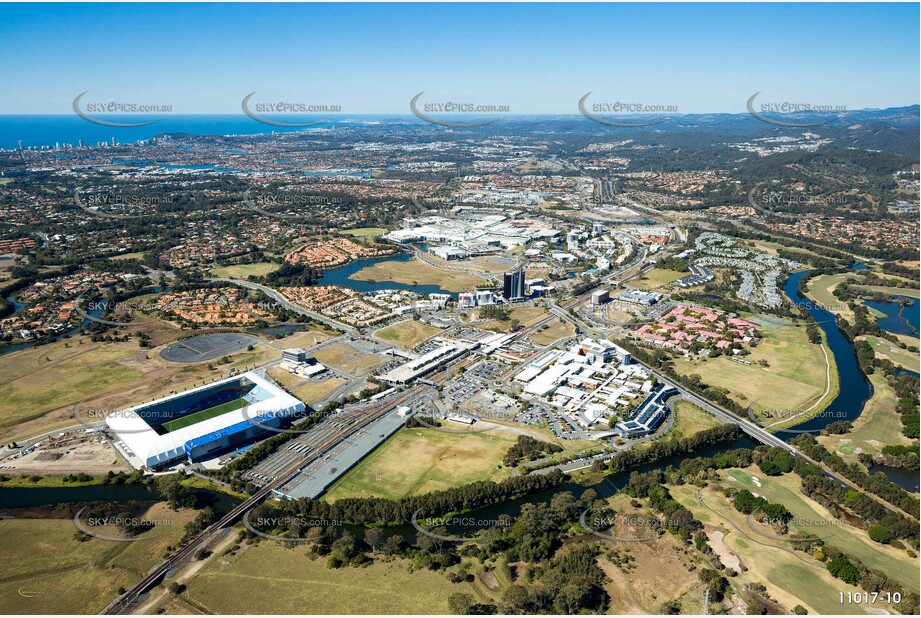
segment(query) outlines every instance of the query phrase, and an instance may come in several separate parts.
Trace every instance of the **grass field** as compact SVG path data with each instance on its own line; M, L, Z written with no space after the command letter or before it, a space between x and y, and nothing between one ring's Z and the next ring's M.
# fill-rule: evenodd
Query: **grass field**
M704 430L720 425L721 423L714 415L707 412L691 402L683 400L676 400L671 406L672 410L675 415L674 425L667 435L668 438L678 438L687 437Z
M512 320L517 320L523 328L528 326L548 316L548 312L544 307L524 305L512 307L509 311L509 320L489 320L478 327L505 333L511 332L511 324Z
M673 497L707 525L722 530L725 535L723 541L728 551L737 556L746 570L731 580L738 587L751 582L766 585L769 594L790 610L799 603L810 609L810 613L831 614L849 613L854 614L866 614L861 604L843 605L839 603L839 592L855 591L852 587L832 577L824 566L817 561L812 561L810 566L798 560L782 548L769 547L757 544L742 535L738 530L723 519L712 513L697 500L697 487L690 485L669 488ZM703 497L706 504L733 522L750 537L770 543L748 530L745 516L737 512L723 495L711 489L703 489Z
M853 311L843 302L834 296L833 291L839 284L846 280L858 278L855 273L838 273L840 274L821 275L810 279L807 283L807 289L808 297L814 300L823 307L831 312L849 319L853 319Z
M846 434L822 436L818 438L823 445L834 450L849 462L857 461L857 457L860 453L879 454L883 445L910 444L911 440L902 434L902 426L899 415L896 411L897 400L894 392L881 372L877 371L870 378L873 388L873 394L859 417L854 421L852 430Z
M259 263L232 265L219 267L212 269L212 276L216 277L236 279L248 279L249 276L263 276L272 272L278 269L280 265L267 262L257 262Z
M876 292L889 295L907 296L908 297L917 298L921 297L921 291L917 288L904 288L896 287L876 286L862 285L860 286L856 286L859 290L869 292Z
M119 587L129 587L139 581L151 567L160 562L166 546L177 542L182 535L185 523L193 518L195 511L174 512L161 503L148 510L144 517L157 521L171 520L172 526L159 526L150 533L151 539L129 543L92 539L82 543L75 539L75 528L71 519L14 519L0 520L0 544L5 558L0 562L0 614L96 614L116 596ZM30 595L30 599L21 595L19 591Z
M680 278L691 274L665 269L654 268L641 276L628 282L628 286L638 289L645 290L654 290L665 286Z
M864 337L874 350L877 356L889 359L895 364L916 372L921 371L921 364L918 353L902 349L885 339L873 336ZM912 340L914 345L918 346L918 338L906 338L904 340Z
M450 584L443 574L425 569L411 572L405 559L385 563L377 560L371 565L361 568L328 569L324 558L310 560L302 549L288 549L275 542L263 541L256 546L248 548L231 560L221 559L209 564L189 582L185 596L214 613L231 614L419 614L449 614L448 597L455 592L473 593L470 584Z
M276 341L276 345L283 348L298 347L306 349L310 348L335 336L334 332L315 325L309 325L304 331L300 331Z
M753 365L743 365L724 356L704 361L692 361L677 359L674 364L677 371L683 375L697 374L709 385L729 389L731 397L744 406L753 405L754 413L759 414L766 410L804 410L810 408L824 392L826 387L826 361L820 346L809 343L804 328L792 326L779 326L766 323L758 328L764 338L756 348L751 348L751 354L744 358ZM832 389L815 411L820 410L838 392L837 373L832 365ZM763 359L769 363L768 368L761 367L757 362ZM768 423L779 420L767 418Z
M374 336L379 339L405 348L411 348L440 332L441 329L413 320L407 320L383 328L375 332Z
M456 293L474 288L478 285L486 282L480 276L453 270L442 270L420 261L416 257L404 262L391 261L381 262L367 267L350 276L352 280L381 282L390 281L411 285L436 285L447 291Z
M864 530L848 525L836 525L831 531L816 532L815 527L807 526L801 531L828 535L826 542L857 558L870 568L879 569L898 581L910 591L919 593L918 573L920 564L918 558L910 558L904 550L899 550L873 542ZM801 493L801 483L797 474L787 474L777 477L766 477L755 466L742 470L737 469L726 471L732 486L746 488L772 502L783 504L795 517L805 521L835 522L835 518L826 508ZM753 476L758 478L757 485L753 480Z
M510 475L510 469L496 467L517 437L508 432L496 430L473 433L448 433L431 429L405 428L400 430L332 486L326 496L330 501L346 497L374 496L394 499L462 485L480 480L490 480Z
M169 432L171 432L219 416L232 411L240 409L246 406L249 401L242 397L177 419L166 422L161 426Z
M528 339L540 345L548 345L562 338L573 336L575 333L575 328L568 322L564 322L557 317L547 325L547 327L532 334Z
M134 252L132 253L127 253L112 257L111 259L117 261L133 259L139 259L139 260L143 258L144 254L143 252Z
M355 228L347 230L341 230L340 233L349 235L355 237L365 237L363 238L377 237L388 232L385 228L369 227L367 228Z
M293 395L308 405L313 405L323 400L331 393L345 383L341 378L330 378L317 382L308 382L291 391Z
M336 367L346 372L362 375L385 363L387 360L378 355L362 353L347 343L337 343L316 352L314 356L324 365Z

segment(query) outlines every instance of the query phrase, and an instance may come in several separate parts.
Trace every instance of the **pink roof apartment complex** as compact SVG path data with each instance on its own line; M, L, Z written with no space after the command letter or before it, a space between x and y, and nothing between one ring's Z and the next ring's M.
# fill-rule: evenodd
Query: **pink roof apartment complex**
M696 340L708 347L714 347L724 350L730 348L735 343L749 342L755 335L757 324L738 317L730 317L724 311L685 304L680 304L653 323L644 325L636 330L634 334L648 342L664 347L684 350L688 350Z

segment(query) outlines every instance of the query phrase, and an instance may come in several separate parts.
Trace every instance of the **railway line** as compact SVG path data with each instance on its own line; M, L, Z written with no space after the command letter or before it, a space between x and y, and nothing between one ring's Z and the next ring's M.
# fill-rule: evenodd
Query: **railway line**
M417 386L409 389L396 398L384 403L373 405L363 410L348 423L344 423L339 431L314 448L307 457L294 461L287 467L279 471L275 478L256 491L253 495L232 509L217 521L206 528L147 574L143 579L106 607L101 613L105 615L127 614L143 594L155 586L172 570L180 566L193 555L196 550L212 541L221 530L234 522L249 510L271 495L273 491L296 477L304 467L312 463L353 433L377 420L387 412L419 394L425 387Z

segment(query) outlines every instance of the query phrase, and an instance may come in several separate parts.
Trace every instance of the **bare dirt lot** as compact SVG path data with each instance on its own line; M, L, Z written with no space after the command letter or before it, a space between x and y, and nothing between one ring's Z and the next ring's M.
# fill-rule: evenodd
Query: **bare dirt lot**
M28 475L34 474L43 475L56 475L86 473L92 475L100 475L112 471L116 472L120 471L131 472L130 467L118 456L110 442L103 435L91 434L85 437L63 442L58 446L52 445L44 446L49 440L42 441L44 445L25 455L20 456L16 455L0 460L0 471L5 474Z

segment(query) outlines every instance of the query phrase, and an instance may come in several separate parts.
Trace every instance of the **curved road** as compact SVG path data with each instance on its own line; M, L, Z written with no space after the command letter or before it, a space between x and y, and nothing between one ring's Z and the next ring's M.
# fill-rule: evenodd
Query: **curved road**
M332 319L326 316L309 310L285 298L281 293L270 287L254 282L243 280L224 278L210 278L206 281L232 283L246 288L260 291L273 300L277 302L284 308L306 316L335 328L343 331L348 334L355 334L355 328Z

